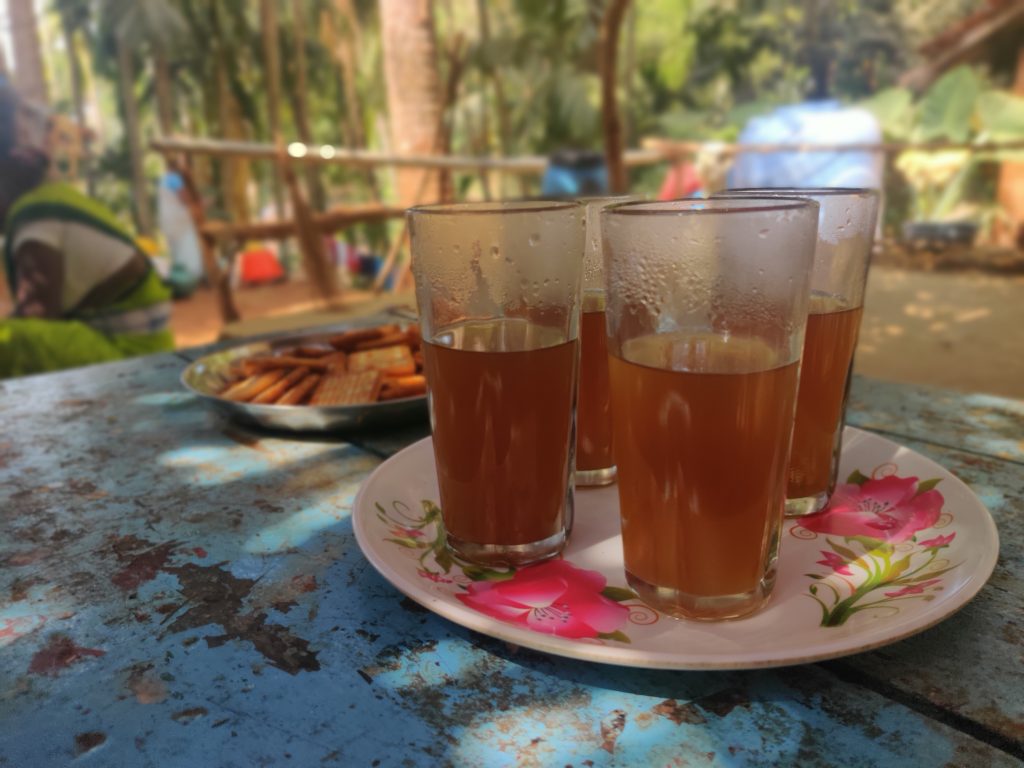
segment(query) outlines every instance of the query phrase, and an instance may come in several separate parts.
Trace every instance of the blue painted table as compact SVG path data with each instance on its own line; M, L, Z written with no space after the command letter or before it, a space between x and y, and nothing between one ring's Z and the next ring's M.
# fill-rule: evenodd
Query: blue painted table
M1024 402L858 380L854 388L850 422L897 440L945 465L971 486L992 510L1002 533L1002 555L991 582L965 610L925 634L875 652L823 664L745 673L648 672L559 659L505 645L447 622L407 601L365 562L355 543L348 511L359 484L382 459L426 433L426 426L343 438L293 440L245 431L223 421L182 390L177 381L189 354L161 356L0 383L0 765L192 766L337 765L349 766L526 765L1017 765L1024 755Z

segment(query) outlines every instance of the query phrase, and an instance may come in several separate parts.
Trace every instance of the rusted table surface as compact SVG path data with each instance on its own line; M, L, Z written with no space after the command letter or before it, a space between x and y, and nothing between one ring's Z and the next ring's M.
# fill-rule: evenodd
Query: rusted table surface
M0 765L194 766L677 765L1018 765L1024 756L1024 402L859 380L855 385L850 419L937 460L967 482L990 508L1000 528L1003 552L992 580L966 609L922 635L875 652L823 664L753 672L668 672L627 669L561 659L511 647L449 623L406 600L367 564L355 543L348 511L359 484L381 460L426 433L426 424L391 433L297 440L248 432L223 421L182 390L177 379L191 354L158 356L0 384Z

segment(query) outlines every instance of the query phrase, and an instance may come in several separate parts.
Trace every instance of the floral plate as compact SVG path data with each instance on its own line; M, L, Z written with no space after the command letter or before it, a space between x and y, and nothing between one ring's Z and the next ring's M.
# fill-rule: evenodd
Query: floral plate
M776 588L768 607L745 619L713 623L676 620L645 606L629 588L624 578L616 487L577 490L575 528L563 558L515 570L486 569L456 560L444 547L432 444L428 437L385 461L362 486L353 508L354 529L362 551L377 570L404 594L439 615L471 629L522 646L567 657L637 667L687 669L739 669L803 663L871 650L925 630L956 612L978 592L992 573L998 554L998 534L990 514L968 487L933 461L878 436L849 427L845 431L839 484L828 509L816 516L785 522Z

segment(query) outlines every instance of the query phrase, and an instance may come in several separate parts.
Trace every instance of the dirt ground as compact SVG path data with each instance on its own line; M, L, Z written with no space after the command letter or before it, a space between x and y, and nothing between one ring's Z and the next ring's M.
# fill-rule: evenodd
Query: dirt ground
M877 265L871 271L855 369L861 374L882 379L1024 398L1024 275L995 275L973 271L929 272ZM291 283L239 289L236 294L243 322L223 328L212 292L205 290L173 306L172 325L179 348L212 342L223 335L233 338L259 333L324 324L371 313L390 305L410 305L413 299L407 294L384 294L378 297L362 291L348 291L339 310L329 311L313 295L307 283ZM0 317L9 313L11 304L0 286Z
M925 272L874 266L870 274L855 368L859 373L876 378L1024 398L1024 275L996 275L974 272Z

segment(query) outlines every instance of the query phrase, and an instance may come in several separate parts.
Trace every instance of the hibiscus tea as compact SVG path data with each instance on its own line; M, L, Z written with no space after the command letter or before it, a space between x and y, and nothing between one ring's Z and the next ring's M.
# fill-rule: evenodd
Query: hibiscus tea
M786 490L785 469L789 454L799 364L759 339L724 335L675 333L643 336L627 340L609 362L625 568L628 581L642 599L673 615L701 619L733 618L754 611L766 601L773 585Z
M823 508L835 487L846 401L862 312L862 307L849 308L837 300L822 296L812 296L806 330L797 403L787 494L787 511L799 513L807 506Z
M572 519L571 471L575 442L574 419L577 379L578 341L566 339L559 330L515 318L465 323L445 329L423 346L442 512L449 546L459 555L476 562L515 565L555 556L563 548Z
M607 344L604 294L599 292L584 294L580 336L581 347L579 393L577 417L576 481L578 485L604 485L614 481L616 472L614 464L611 423Z

